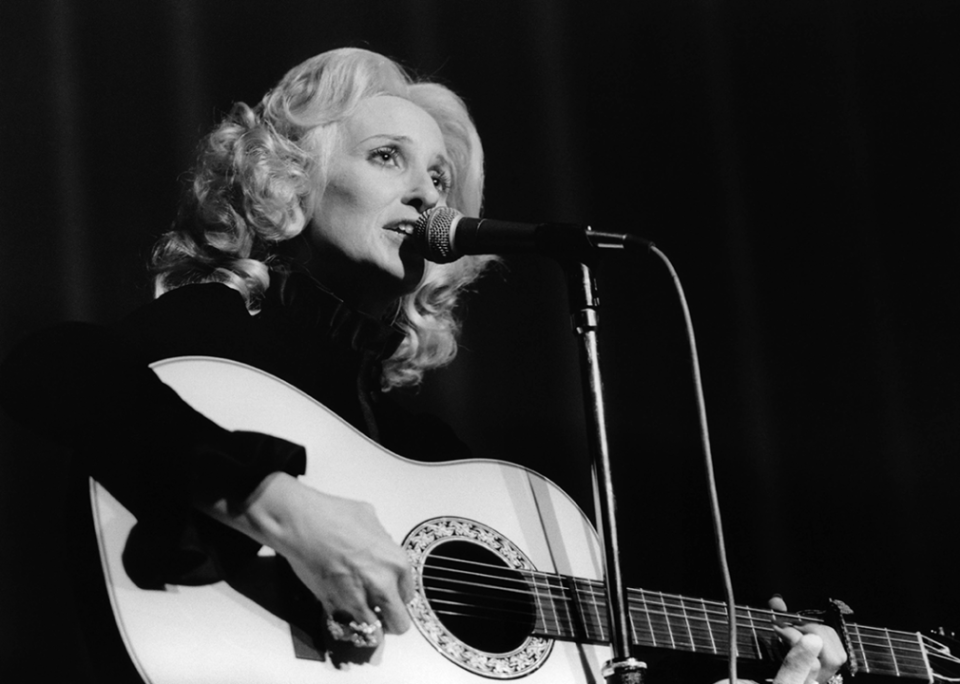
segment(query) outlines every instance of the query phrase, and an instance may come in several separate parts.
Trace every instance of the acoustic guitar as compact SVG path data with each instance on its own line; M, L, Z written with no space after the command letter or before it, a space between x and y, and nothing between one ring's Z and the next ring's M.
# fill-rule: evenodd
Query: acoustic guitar
M414 627L401 636L387 635L379 649L339 649L325 633L320 608L292 578L282 559L265 549L245 576L203 586L169 586L163 591L138 589L126 575L120 555L135 518L97 482L91 480L91 498L108 594L131 660L146 683L317 684L452 684L514 679L527 684L580 684L603 681L601 669L610 656L602 574L602 551L595 531L579 507L553 483L529 469L492 459L422 464L387 452L307 395L273 376L237 362L205 357L184 357L154 363L154 371L196 409L224 427L268 433L305 446L309 459L304 481L319 490L372 503L386 529L406 550L416 575L416 596L408 606ZM729 650L724 603L642 590L628 591L632 641L639 646L722 655ZM926 681L960 681L960 662L938 638L846 623L847 650L860 671ZM738 654L744 661L777 658L771 610L738 606Z

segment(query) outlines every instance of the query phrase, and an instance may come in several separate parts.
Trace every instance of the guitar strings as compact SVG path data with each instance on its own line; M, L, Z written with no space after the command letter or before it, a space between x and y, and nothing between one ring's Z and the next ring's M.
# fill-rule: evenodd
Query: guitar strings
M726 617L725 605L719 602L665 594L648 590L630 590L629 600L633 603L642 602L647 606L652 605L663 608L666 615L683 618L685 613L670 613L668 608L677 608L683 611L693 611L717 616L719 620ZM566 601L572 600L570 586L562 576L525 569L509 568L513 573L525 576L531 580L538 597L542 599ZM737 610L754 622L759 614L765 621L771 621L775 617L784 622L803 623L823 623L821 618L767 609L737 606ZM604 599L602 583L597 581L565 578L577 585L576 594L594 599ZM523 579L515 579L482 572L470 572L458 570L447 564L443 569L453 572L461 572L466 575L492 579L517 585L520 591L527 592L531 586ZM913 634L885 629L851 624L853 628L878 634L884 639L894 636L905 643L913 641ZM448 557L440 557L449 563L489 570L503 570L504 566ZM561 584L552 584L552 579ZM547 592L541 591L545 585Z
M641 590L631 590L630 600L634 603L640 601L650 605L664 607L664 614L683 618L685 613L670 613L669 608L677 608L683 611L693 610L722 619L726 616L723 604L715 603L716 610L710 609L711 602L699 599L687 599L681 596L671 597L658 593ZM424 569L424 577L433 578L432 570L439 568L451 573L457 572L469 577L478 577L497 581L501 583L497 588L529 594L530 584L524 579L517 579L481 572L471 572L454 568L454 564L490 570L503 570L502 566L496 566L479 562L445 557L449 564L444 566L433 565ZM527 570L513 569L514 573L526 576L531 580L537 599L566 602L572 600L570 585L558 576ZM591 606L599 606L603 604L602 584L583 580L572 580L576 586L575 593L581 598L589 598ZM818 620L788 613L778 613L768 610L748 608L743 608L739 611L750 613L763 613L769 620L775 615L783 619L809 622ZM691 607L690 602L699 603L700 607ZM678 602L673 604L667 602L668 597ZM562 582L562 584L552 584L551 580ZM650 600L655 595L659 600ZM491 586L484 583L477 586ZM514 585L509 588L503 585ZM538 580L543 580L542 586Z
M649 634L639 632L634 623L631 634L634 643L646 646L705 652L719 654L726 643L722 620L709 620L720 631L716 633L709 627L698 632L688 625L685 639L682 627L672 627L669 622L655 626L650 624ZM863 642L861 646L860 659L866 671L891 674L914 673L925 677L928 669L922 653L896 654L886 643L873 644ZM546 636L604 642L608 641L605 633L606 621L585 619L582 633L575 629L575 622L569 614L559 615L555 610L551 613L541 610L539 614L544 624L555 623L556 629L543 629ZM529 620L510 619L517 615L517 611L509 611L502 608L477 612L475 604L434 600L435 612L440 615L465 617L496 622L500 624L527 624ZM737 642L747 647L740 650L741 656L762 659L764 652L753 634L743 633ZM688 616L666 613L662 617L671 617L685 620ZM770 628L751 625L754 630L773 632ZM910 647L917 651L917 645L910 641Z
M522 573L534 580L534 595L539 604L540 612L545 622L561 623L570 621L571 616L568 608L563 616L557 609L557 600L565 606L571 601L571 589L566 585L556 586L551 584L549 575L542 575L548 591L544 592L537 582L537 573L526 571ZM501 586L497 587L503 592L521 593L525 597L529 595L530 586L526 581L500 577L489 574L452 569L451 563L483 568L493 567L474 561L461 562L457 559L444 558L449 562L444 568L448 573L459 572L468 578L479 577L500 582ZM582 587L577 593L585 600L579 603L593 609L592 613L580 617L586 621L599 628L602 633L606 623L600 609L605 605L597 599L602 597L589 583L585 591ZM651 604L662 608L663 616L677 618L688 622L690 617L697 619L697 615L691 616L687 605L669 605L661 594L659 602L650 600L642 596L638 599L645 604L646 611L657 614L649 609ZM486 582L476 585L468 579L454 580L449 574L437 580L449 583L457 583L469 587L477 586L491 588ZM702 613L708 621L711 614L715 616L712 622L721 623L725 614L721 611L711 611L702 606L697 612ZM671 612L669 608L678 608L686 613ZM427 579L437 579L430 573L424 573ZM633 596L631 601L635 606L638 602L637 596ZM660 626L664 629L670 629L670 623ZM543 605L549 600L546 610Z
M668 622L651 628L647 635L637 630L634 624L632 630L632 641L638 645L719 654L727 642L723 630L716 633L709 629L698 632L688 629L686 638L678 638L677 633L683 634L683 629L671 627ZM893 674L914 673L921 676L926 676L928 669L922 653L896 653L886 644L876 644L873 649L869 643L862 643L859 658L865 671L883 674ZM556 629L533 630L534 632L558 638L604 642L608 641L605 632L606 622L601 620L585 620L583 632L578 632L570 615L558 616L555 611L552 616L541 610L540 616L544 623L555 622ZM517 612L500 609L477 612L474 604L433 600L432 605L446 605L444 609L434 608L437 615L465 617L495 622L499 624L528 624L527 620L520 621L508 619L507 614L514 616ZM743 632L737 642L747 648L740 649L741 657L763 658L764 652L754 636ZM724 623L720 620L710 620L719 629ZM768 628L758 628L752 625L755 631L773 631ZM910 648L917 650L917 644L910 641ZM680 614L669 614L670 617L681 618Z
M506 615L528 617L532 603L545 627L553 624L561 636L572 636L577 619L602 641L607 627L605 597L599 582L569 578L565 581L560 576L445 556L435 555L434 559L441 559L446 565L434 564L424 569L424 584L431 580L473 588L494 589L501 592L500 607L489 606L477 613L477 603L438 599L430 602L450 607L437 613L504 620ZM657 645L657 634L665 636L658 641L677 646L675 631L687 632L681 643L696 649L700 640L712 650L726 641L722 628L726 620L725 604L641 590L632 590L628 595L634 638L639 637L633 608L639 609L650 633L649 645ZM900 669L908 668L910 660L923 661L922 647L913 634L851 624L850 642L874 657L892 655L893 647L916 651L916 655L902 654L907 660ZM760 616L761 623L768 623L775 617L790 622L822 622L815 618L765 609L737 607L749 620L753 631L774 632L769 624L756 625L755 616ZM487 597L458 590L431 587L431 592L446 592L462 599ZM591 609L572 615L568 605L576 593L580 606ZM439 568L449 575L438 577L432 572ZM452 579L450 573L459 573L465 579ZM505 570L521 578L502 576ZM754 646L753 640L747 635L747 645ZM713 625L718 625L719 635L713 632ZM566 607L562 610L557 609L557 601ZM482 578L483 582L475 582L468 578Z

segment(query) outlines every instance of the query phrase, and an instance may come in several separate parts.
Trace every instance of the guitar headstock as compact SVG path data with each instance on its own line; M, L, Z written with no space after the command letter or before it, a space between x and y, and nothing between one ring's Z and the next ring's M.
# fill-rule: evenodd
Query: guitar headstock
M936 682L960 682L960 657L953 652L960 653L960 641L957 641L955 633L947 631L941 628L931 635L921 635L922 642L928 657L930 668Z

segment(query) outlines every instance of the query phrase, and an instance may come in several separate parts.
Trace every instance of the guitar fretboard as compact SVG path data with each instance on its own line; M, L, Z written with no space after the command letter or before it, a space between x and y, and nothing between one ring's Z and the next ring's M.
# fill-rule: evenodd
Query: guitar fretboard
M725 655L729 649L727 609L724 603L642 590L628 590L631 637L634 645L717 655ZM603 584L597 582L541 573L531 573L530 580L534 586L537 611L536 634L553 638L592 643L609 642L609 629ZM868 673L931 680L931 673L921 635L847 623L847 646L860 671ZM777 646L777 635L771 627L774 618L798 624L821 621L809 617L754 608L737 606L737 654L743 660L775 660L781 654Z

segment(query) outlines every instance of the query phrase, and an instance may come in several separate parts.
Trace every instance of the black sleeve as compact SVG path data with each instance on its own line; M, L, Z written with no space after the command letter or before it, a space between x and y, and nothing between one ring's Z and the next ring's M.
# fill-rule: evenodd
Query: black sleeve
M143 350L132 343L132 337L116 329L72 322L54 327L25 340L0 366L0 403L16 420L73 448L84 472L102 483L139 521L128 542L125 558L131 578L143 587L169 582L192 583L218 579L225 565L256 551L258 544L195 513L194 504L224 499L240 501L269 473L281 470L297 475L305 471L305 449L270 435L225 430L191 408L147 366Z

